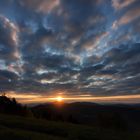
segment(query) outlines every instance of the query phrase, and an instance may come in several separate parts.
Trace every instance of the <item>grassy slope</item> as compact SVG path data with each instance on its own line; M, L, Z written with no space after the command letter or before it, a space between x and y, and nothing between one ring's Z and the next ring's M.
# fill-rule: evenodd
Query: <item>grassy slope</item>
M91 127L79 125L75 125L66 123L53 122L49 121L34 119L25 118L21 117L4 115L0 115L0 140L121 140L125 139L130 140L139 140L140 138L140 133L136 132L119 132L112 130L103 129L95 127Z

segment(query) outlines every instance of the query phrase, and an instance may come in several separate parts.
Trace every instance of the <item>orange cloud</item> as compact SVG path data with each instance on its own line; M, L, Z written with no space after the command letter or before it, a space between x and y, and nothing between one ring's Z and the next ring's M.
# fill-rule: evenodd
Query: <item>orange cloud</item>
M135 2L137 0L122 0L124 1L120 0L112 0L112 5L115 9L116 10L121 10L121 9L126 7Z
M54 8L59 5L59 0L46 0L48 1L43 1L38 8L38 11L40 11L44 13L45 13L52 10Z
M139 7L134 9L133 9L125 13L124 16L123 16L118 20L114 21L114 23L112 25L112 29L116 29L120 26L126 25L126 24L130 23L140 17L140 8Z
M46 13L50 11L54 8L59 5L60 1L59 3L59 0L21 0L20 3L22 6L28 6L26 7L32 8L37 11L40 12Z

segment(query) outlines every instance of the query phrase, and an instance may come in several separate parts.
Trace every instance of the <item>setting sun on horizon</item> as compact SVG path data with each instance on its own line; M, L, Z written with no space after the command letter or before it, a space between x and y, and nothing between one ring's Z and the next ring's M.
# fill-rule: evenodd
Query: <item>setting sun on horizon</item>
M65 99L63 97L59 96L55 98L57 102L61 102Z

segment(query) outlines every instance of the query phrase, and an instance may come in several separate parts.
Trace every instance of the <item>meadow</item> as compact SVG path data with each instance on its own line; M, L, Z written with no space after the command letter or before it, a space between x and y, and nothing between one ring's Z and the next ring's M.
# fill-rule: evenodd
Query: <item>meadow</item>
M10 115L0 114L0 139L3 140L124 140L122 139L131 140L138 140L140 139L140 135L139 131L132 132L130 131L122 131L110 129L106 129L99 127L81 125L62 122L47 121L47 120L31 118L27 118L18 116L14 116Z

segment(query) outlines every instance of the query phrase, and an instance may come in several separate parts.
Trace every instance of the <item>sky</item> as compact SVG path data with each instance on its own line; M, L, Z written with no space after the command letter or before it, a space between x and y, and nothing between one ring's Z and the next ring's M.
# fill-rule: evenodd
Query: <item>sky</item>
M74 101L89 100L94 101L99 99L100 100L114 102L112 101L131 102L140 102L140 0L0 0L0 90L9 94L9 96L15 96L23 102L42 102L49 98L53 98L57 96L61 96Z

